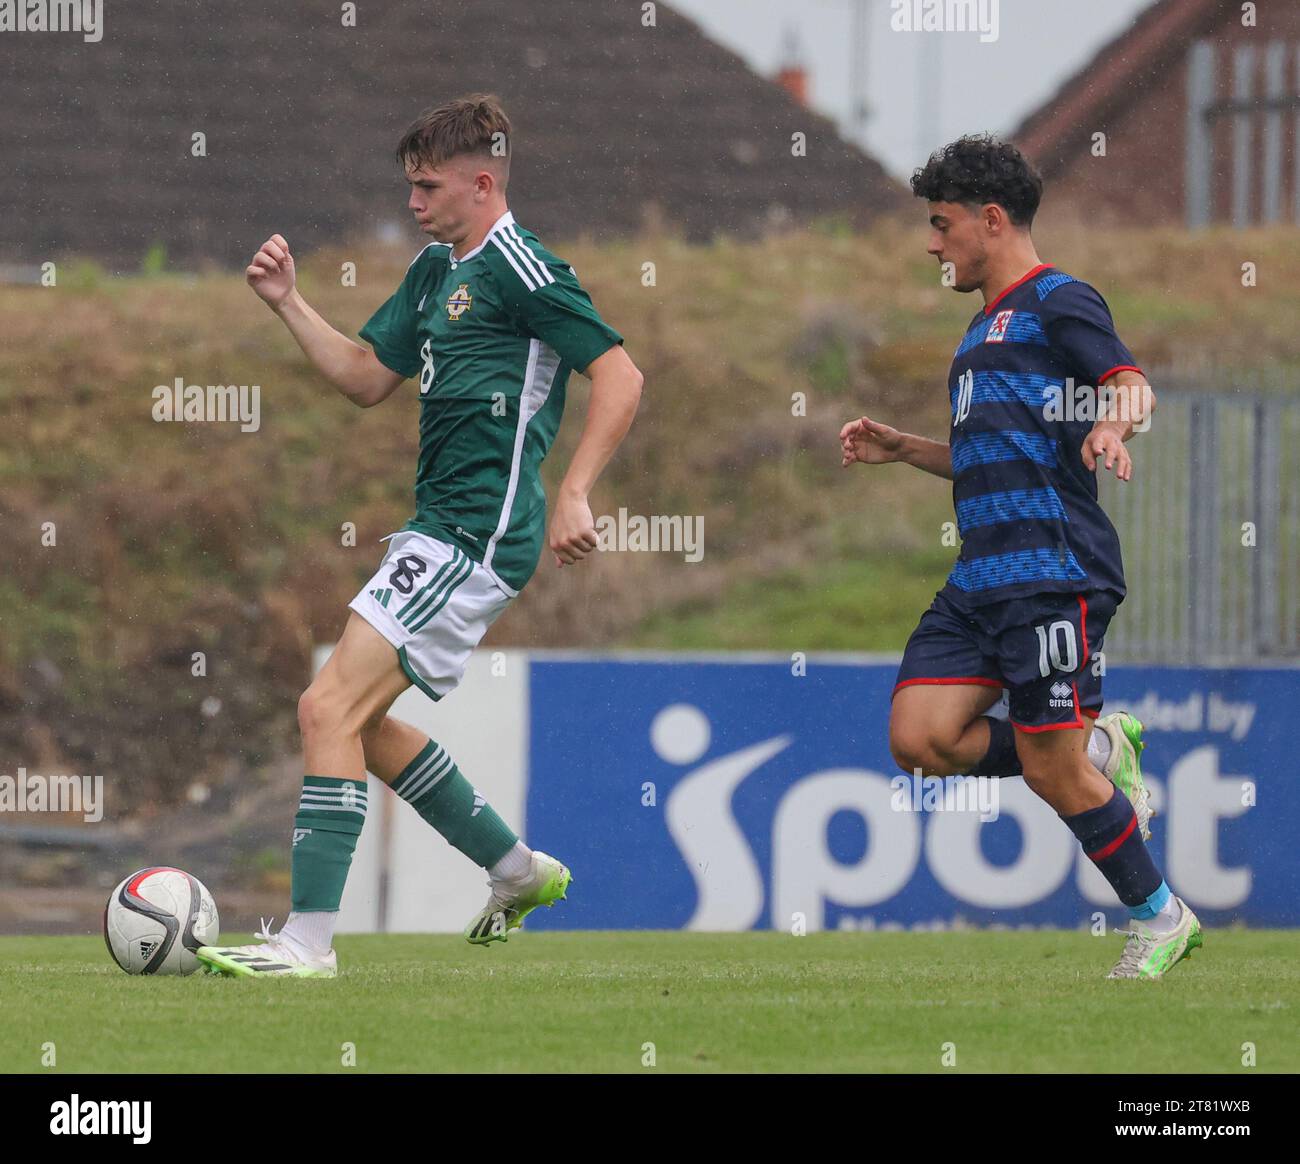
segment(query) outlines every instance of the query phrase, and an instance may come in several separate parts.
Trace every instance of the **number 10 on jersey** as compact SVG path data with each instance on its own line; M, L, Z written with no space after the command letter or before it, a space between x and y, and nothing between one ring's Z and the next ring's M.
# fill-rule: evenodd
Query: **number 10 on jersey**
M958 425L969 415L973 393L974 375L972 369L968 369L959 376L954 414L953 427Z

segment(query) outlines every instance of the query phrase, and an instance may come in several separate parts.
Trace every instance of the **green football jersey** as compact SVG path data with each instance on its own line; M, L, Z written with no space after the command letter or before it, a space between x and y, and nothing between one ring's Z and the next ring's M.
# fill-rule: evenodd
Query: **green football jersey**
M507 212L495 223L482 245L456 260L449 244L431 243L413 260L400 287L359 332L385 366L407 377L420 376L420 447L416 483L416 516L405 526L459 546L509 591L516 594L533 574L544 540L547 503L538 472L560 426L569 371L584 369L623 338L602 320L568 264L548 251Z

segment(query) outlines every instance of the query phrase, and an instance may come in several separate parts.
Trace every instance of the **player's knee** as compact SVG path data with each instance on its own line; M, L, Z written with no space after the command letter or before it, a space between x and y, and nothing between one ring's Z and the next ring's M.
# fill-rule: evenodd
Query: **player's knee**
M923 774L932 771L937 758L927 734L923 731L911 727L891 726L890 739L891 752L896 763L902 771L911 774L919 769Z
M336 692L328 685L316 680L300 696L298 704L298 720L300 731L304 737L319 737L344 728L346 708Z
M310 686L300 695L297 706L297 715L299 730L304 737L315 734L319 729L323 716L322 700L320 694L314 686Z
M896 762L903 771L912 774L919 769L923 775L947 776L963 770L960 759L956 754L956 742L936 733L927 725L900 726L891 728L890 743L891 751Z
M1072 786L1091 778L1096 772L1084 755L1074 762L1032 754L1026 755L1021 751L1021 764L1024 783L1038 796L1051 802L1055 789Z
M1045 799L1045 793L1050 793L1052 786L1052 781L1050 775L1040 771L1032 770L1030 766L1022 764L1022 776L1024 783L1035 795Z

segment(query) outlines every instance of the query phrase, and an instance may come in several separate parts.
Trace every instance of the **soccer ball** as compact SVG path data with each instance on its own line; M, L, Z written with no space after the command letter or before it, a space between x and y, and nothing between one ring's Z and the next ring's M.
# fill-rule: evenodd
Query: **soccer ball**
M216 904L207 889L192 874L170 867L148 867L131 874L114 889L104 910L103 929L108 951L120 968L130 974L190 974L200 967L193 951L216 940L220 931Z

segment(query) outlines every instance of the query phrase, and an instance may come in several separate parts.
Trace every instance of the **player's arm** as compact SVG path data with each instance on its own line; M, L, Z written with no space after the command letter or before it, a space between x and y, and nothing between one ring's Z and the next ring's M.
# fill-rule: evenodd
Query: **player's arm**
M1100 461L1108 471L1114 469L1117 479L1127 482L1132 476L1132 459L1124 444L1136 432L1146 430L1155 407L1155 394L1140 371L1126 368L1110 376L1099 388L1099 400L1103 402L1098 411L1098 418L1082 447L1082 460L1089 471L1095 471Z
M592 384L586 419L578 444L559 489L548 529L548 544L555 555L557 566L576 563L597 547L597 540L594 522L588 502L589 492L631 426L640 399L643 377L621 345L615 344L591 362L584 372Z
M1144 431L1154 408L1154 396L1134 356L1119 337L1109 307L1094 287L1079 281L1070 281L1052 290L1042 299L1042 319L1051 347L1060 354L1066 366L1075 370L1076 383L1096 385L1098 406L1097 419L1081 445L1081 459L1088 471L1096 471L1099 464L1115 471L1117 479L1127 482L1132 476L1132 460L1124 444L1135 431Z
M951 480L953 476L950 445L900 431L864 416L844 425L840 432L843 468L855 463L878 464L898 462L905 463L942 478Z
M498 241L487 255L505 306L525 334L535 336L551 347L571 367L582 371L592 382L589 406L579 442L554 501L546 538L558 566L576 564L597 548L598 540L588 501L589 492L630 427L639 402L643 378L622 347L622 336L600 317L571 266L533 244L517 239L508 243Z
M281 319L312 364L345 396L360 407L369 407L387 398L406 377L384 365L372 351L354 342L327 323L297 292L294 260L283 237L277 233L263 244L246 270L247 281L254 291Z

